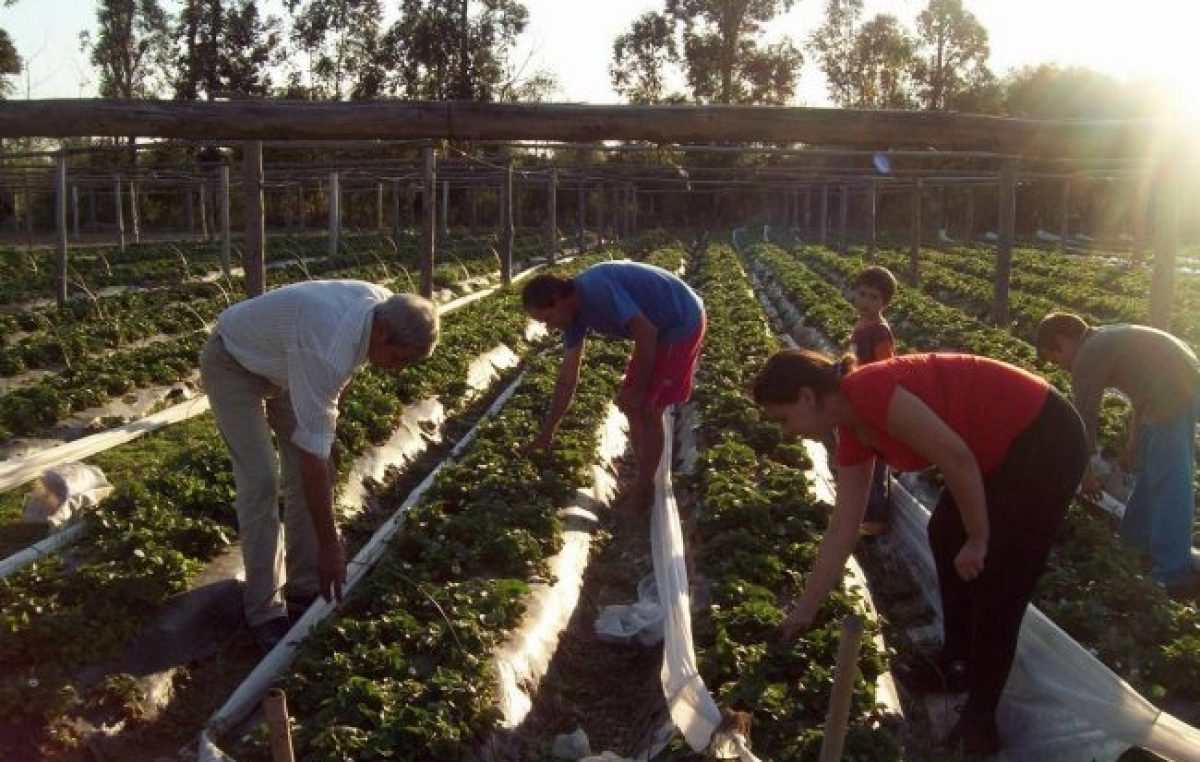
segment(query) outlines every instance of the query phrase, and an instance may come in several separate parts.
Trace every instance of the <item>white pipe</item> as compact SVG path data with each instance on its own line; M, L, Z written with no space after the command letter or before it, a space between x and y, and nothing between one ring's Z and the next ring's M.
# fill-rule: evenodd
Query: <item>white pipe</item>
M5 577L24 567L36 562L49 554L54 553L62 548L70 545L86 534L85 530L86 522L79 521L62 530L51 534L39 542L0 561L0 578Z

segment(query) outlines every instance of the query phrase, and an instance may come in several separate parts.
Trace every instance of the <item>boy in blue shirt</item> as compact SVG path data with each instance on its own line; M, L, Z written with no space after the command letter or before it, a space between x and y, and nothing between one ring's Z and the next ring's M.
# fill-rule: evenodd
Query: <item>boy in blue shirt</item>
M634 340L634 348L616 404L628 418L638 474L634 489L633 505L644 508L653 498L653 477L663 450L662 419L666 406L688 401L707 322L703 305L697 294L680 279L659 267L628 261L598 263L570 279L548 274L537 276L528 283L522 293L523 308L530 317L562 332L565 350L551 406L534 447L548 449L573 396L578 380L585 340L589 333Z

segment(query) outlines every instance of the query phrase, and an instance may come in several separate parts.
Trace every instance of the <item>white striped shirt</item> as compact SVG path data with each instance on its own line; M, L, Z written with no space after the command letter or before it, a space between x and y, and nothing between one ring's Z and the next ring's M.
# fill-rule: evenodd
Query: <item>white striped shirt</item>
M373 308L393 295L387 289L366 282L349 280L326 280L291 284L237 304L220 314L216 328L228 352L249 372L263 377L289 393L297 424L292 441L306 452L328 458L335 438L338 397L353 374L366 361Z

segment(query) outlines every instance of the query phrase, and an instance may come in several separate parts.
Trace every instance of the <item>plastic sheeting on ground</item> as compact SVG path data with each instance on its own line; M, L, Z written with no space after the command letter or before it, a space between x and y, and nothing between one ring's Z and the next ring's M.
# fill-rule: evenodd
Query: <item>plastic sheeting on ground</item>
M627 440L624 416L611 403L601 427L595 458L591 466L592 480L590 489L577 491L573 503L558 510L565 523L562 548L549 562L553 584L537 583L532 585L520 624L496 650L494 654L504 728L514 728L524 720L532 707L532 697L556 650L562 632L568 624L578 602L590 553L593 532L597 519L596 509L609 506L617 488L616 459L625 451Z
M1005 762L1087 762L1115 760L1130 747L1139 746L1175 762L1200 761L1200 732L1156 708L1037 609L1030 605L1023 622L1016 659L997 716L1006 749L996 758ZM900 482L893 480L893 528L884 546L902 557L940 621L941 615L935 568L925 533L929 512Z

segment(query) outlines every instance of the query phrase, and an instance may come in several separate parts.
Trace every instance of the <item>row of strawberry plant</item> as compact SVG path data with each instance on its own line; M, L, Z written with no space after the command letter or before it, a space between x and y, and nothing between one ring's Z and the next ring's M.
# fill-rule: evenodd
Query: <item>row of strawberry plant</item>
M158 437L175 436L186 429L183 447L143 466L144 475L122 484L101 510L87 518L96 525L87 547L66 556L46 560L0 582L0 712L57 716L78 702L70 676L77 666L111 657L169 596L185 588L200 566L231 540L233 484L228 457L210 416L203 416L176 430L153 435L132 445L152 450ZM431 361L393 375L369 370L357 376L343 396L337 440L345 453L354 456L389 437L407 403L438 394L450 417L461 415L470 399L465 379L470 361L502 342L523 353L525 321L516 291L508 290L461 308L444 320L442 341Z
M1138 559L1121 545L1108 525L1077 504L1071 509L1060 543L1055 547L1034 602L1072 636L1143 693L1153 698L1176 697L1195 698L1200 674L1200 642L1195 635L1200 624L1198 609L1171 602L1160 587L1148 579ZM978 337L956 331L957 325L942 318L946 307L903 288L893 303L897 314L892 327L914 350L958 350L990 355L1038 373L1037 365L1020 357L1030 353L1011 348L1004 354L995 351L1016 340L1002 333L1004 339L987 337L985 327L977 327ZM756 254L783 284L823 276L841 284L865 263L817 250L805 250L801 261L813 265L813 270L778 250L765 247Z
M820 748L842 616L864 613L863 601L852 594L836 590L824 605L814 626L793 643L779 643L778 629L790 601L802 591L805 570L813 565L830 507L814 499L809 484L810 461L801 445L786 441L778 427L764 420L746 394L752 376L777 347L733 250L713 245L702 258L693 281L706 302L710 323L695 396L701 419L700 458L692 487L698 499L692 549L695 570L712 587L712 606L695 619L695 637L702 675L721 706L753 713L752 742L757 755L775 759L816 760ZM899 759L899 748L890 734L875 727L874 681L887 668L882 654L867 640L860 658L846 752L852 758L880 760ZM676 742L667 758L692 758L681 742Z
M532 361L520 388L498 414L481 426L474 443L458 461L447 466L407 516L404 526L369 579L355 589L338 616L321 624L301 646L293 674L283 681L297 726L294 737L299 759L338 759L457 760L466 758L499 725L498 691L491 654L520 621L531 582L547 578L547 560L561 548L562 523L555 511L589 483L599 427L615 394L627 348L600 341L593 346L572 405L550 454L525 456L513 452L514 443L531 441L553 392L558 359L551 355Z

